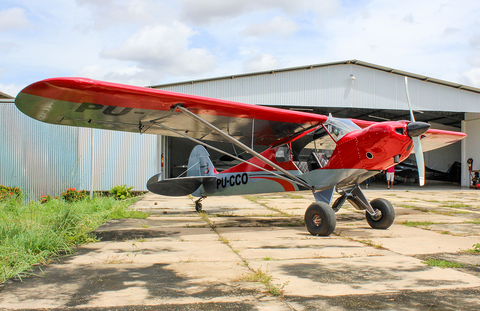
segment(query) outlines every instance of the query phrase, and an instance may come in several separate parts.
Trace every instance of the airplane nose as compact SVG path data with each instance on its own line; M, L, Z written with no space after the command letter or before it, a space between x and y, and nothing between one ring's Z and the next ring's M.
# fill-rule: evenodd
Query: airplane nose
M407 133L411 138L416 137L418 137L423 134L430 128L430 124L423 122L410 122L407 126Z

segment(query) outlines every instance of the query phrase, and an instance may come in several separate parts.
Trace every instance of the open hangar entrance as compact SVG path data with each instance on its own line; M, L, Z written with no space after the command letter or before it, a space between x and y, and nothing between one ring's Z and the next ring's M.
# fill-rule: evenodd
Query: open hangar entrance
M167 172L166 176L176 177L186 173L188 160L191 150L195 147L196 143L184 138L170 137L166 137L165 154L167 168ZM372 121L403 120L409 120L409 111L395 110L380 110L347 108L327 109L314 108L310 109L301 109L326 115L331 114L336 117L343 118L352 118ZM426 167L446 173L454 163L462 161L462 143L458 142L449 146L424 153ZM416 113L416 120L432 124L432 128L455 131L459 131L464 122L465 113L440 112L431 111L427 112ZM208 151L217 171L221 171L240 163L237 161L229 158L222 154L208 148ZM232 145L231 143L209 142L212 146L246 159L250 158L250 156ZM402 163L416 165L414 155L412 155ZM265 150L267 146L254 146L254 149L258 152ZM301 153L306 156L315 150L307 148ZM412 183L416 181L412 180L408 181ZM480 124L480 117L477 119ZM296 110L296 108L289 108Z
M351 118L371 121L406 120L410 119L410 114L408 110L384 110L348 108L305 108L299 109L295 107L281 107L286 109L299 110L326 115L330 114L335 117L342 118ZM170 178L180 176L186 173L190 151L198 144L185 138L173 137L165 137L165 148L166 170L165 174ZM444 148L431 151L425 153L425 163L427 167L435 170L444 172L448 171L455 162L461 162L461 143L458 142ZM416 113L416 120L431 124L432 128L445 130L460 131L465 114L463 113L432 111ZM222 171L240 163L240 162L216 151L207 148L215 168L219 171ZM207 142L212 146L244 159L248 159L252 156L230 143L214 142ZM329 156L329 151L325 150L320 146L313 147L309 144L301 154L302 160L307 159L310 154L315 151L319 151ZM411 155L404 163L416 165L414 155ZM254 146L255 151L261 152L266 149L266 146ZM416 181L412 179L407 181L412 183Z
M401 120L409 119L408 105L405 94L405 77L409 77L409 91L412 105L417 121L429 122L433 128L465 132L469 136L460 142L447 147L425 153L426 166L445 173L455 161L461 162L461 186L469 186L469 171L466 159L473 158L473 170L480 170L480 156L478 150L480 141L480 113L480 89L356 60L348 60L339 62L245 74L153 86L155 88L176 92L222 99L245 103L305 111L327 115L331 113L334 117L354 118L372 121ZM173 138L169 149L181 148L179 152L173 151L175 155L184 155L183 159L177 157L173 161L187 163L191 147ZM164 175L173 177L174 166L166 165L172 175ZM413 157L408 161L415 162Z

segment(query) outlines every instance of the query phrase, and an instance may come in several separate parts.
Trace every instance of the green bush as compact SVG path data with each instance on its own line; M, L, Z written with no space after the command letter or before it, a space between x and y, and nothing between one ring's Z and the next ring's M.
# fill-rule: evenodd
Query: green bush
M118 185L114 187L108 192L113 195L114 195L115 198L119 200L123 200L132 197L132 192L133 186L122 185Z
M87 198L87 193L85 190L79 191L78 191L73 187L66 190L66 191L61 193L61 196L65 201L70 202L74 202L82 200L86 198Z
M15 186L11 187L3 186L5 185L0 185L0 201L5 201L10 199L21 200L22 197L22 193L21 189Z

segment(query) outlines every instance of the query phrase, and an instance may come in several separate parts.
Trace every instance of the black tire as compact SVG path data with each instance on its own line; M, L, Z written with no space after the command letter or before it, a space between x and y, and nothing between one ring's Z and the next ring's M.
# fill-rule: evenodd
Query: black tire
M307 209L304 217L306 228L311 235L318 236L328 236L335 230L336 224L336 218L334 210L327 204L323 202L313 202Z
M369 225L374 229L386 229L390 227L394 223L395 217L395 211L392 205L388 200L382 198L378 198L371 201L370 203L374 210L380 210L381 216L379 220L374 220L370 214L366 210L366 218Z
M197 212L201 212L202 210L202 204L199 202L195 202L195 209Z

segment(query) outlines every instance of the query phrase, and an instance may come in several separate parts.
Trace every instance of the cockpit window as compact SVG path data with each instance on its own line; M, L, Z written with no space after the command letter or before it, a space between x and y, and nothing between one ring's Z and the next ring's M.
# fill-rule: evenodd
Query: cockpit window
M347 119L335 118L330 115L327 119L327 121L322 125L325 129L335 141L336 141L340 140L343 136L352 131L356 130L360 130L361 128L354 123L354 122L349 119Z

